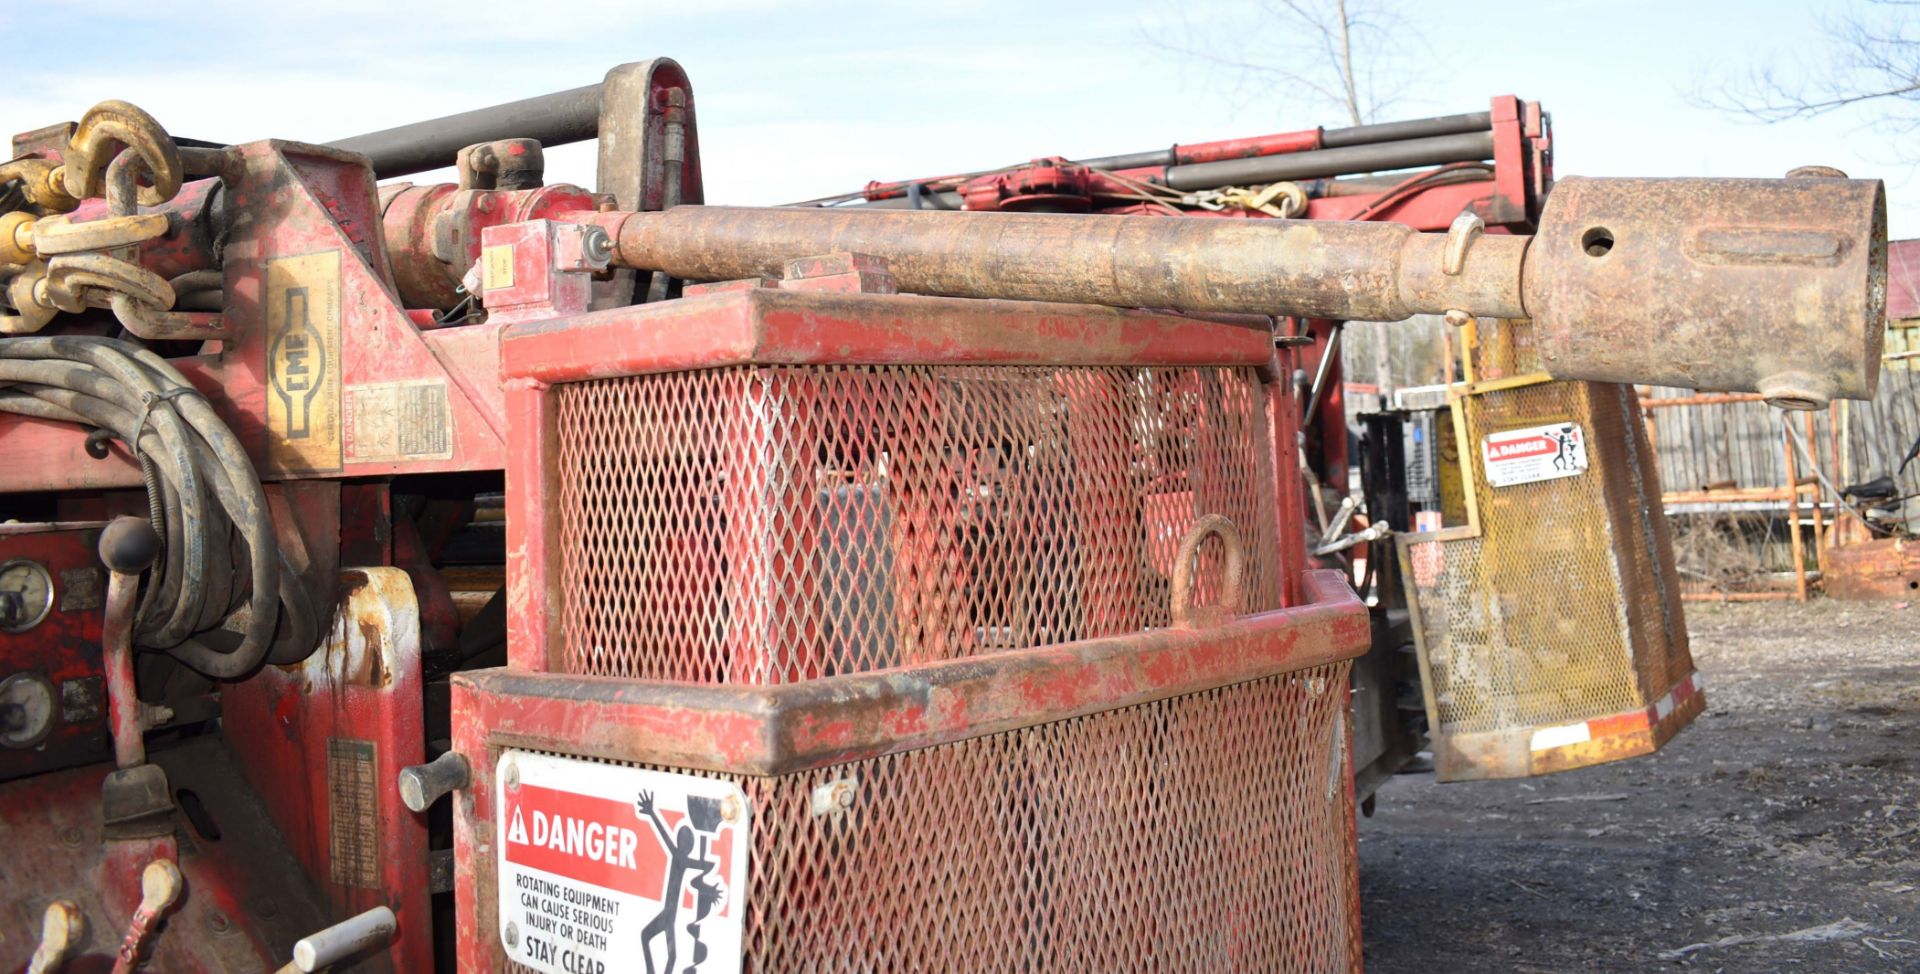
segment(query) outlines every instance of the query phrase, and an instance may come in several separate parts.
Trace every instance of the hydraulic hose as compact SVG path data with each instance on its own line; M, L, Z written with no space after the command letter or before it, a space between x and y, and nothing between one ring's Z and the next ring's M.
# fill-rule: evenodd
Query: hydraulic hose
M165 360L137 344L98 337L22 337L0 339L0 411L96 427L119 439L142 464L148 479L149 514L164 542L163 554L151 570L136 617L135 640L142 648L163 651L210 678L233 679L250 674L263 661L294 662L308 654L316 642L315 620L300 583L279 550L263 488L241 443L195 388ZM240 634L223 628L243 605L247 610Z

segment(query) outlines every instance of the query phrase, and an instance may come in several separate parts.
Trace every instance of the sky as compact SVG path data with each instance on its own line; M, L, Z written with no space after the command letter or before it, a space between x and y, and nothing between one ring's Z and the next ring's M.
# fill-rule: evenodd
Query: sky
M119 97L144 107L177 135L230 142L272 137L319 142L597 81L611 65L665 55L679 61L692 78L708 203L776 204L856 189L869 180L922 177L1056 155L1078 158L1347 122L1342 108L1306 92L1244 82L1215 65L1164 48L1231 35L1243 56L1273 63L1319 56L1248 2L1155 0L922 0L913 4L771 0L543 0L539 3L201 0L185 15L150 0L0 0L0 36L49 38L85 28L88 43L41 46L8 62L9 83L0 92L0 126L13 133L76 117L97 100ZM1901 141L1874 128L1866 111L1766 126L1697 105L1696 94L1759 63L1821 56L1820 22L1849 10L1848 3L1708 0L1407 0L1374 70L1405 89L1380 120L1484 110L1491 95L1512 94L1542 103L1553 118L1558 175L1776 176L1797 165L1821 164L1888 181L1892 236L1920 237L1920 135ZM592 148L579 146L549 151L549 180L592 184Z

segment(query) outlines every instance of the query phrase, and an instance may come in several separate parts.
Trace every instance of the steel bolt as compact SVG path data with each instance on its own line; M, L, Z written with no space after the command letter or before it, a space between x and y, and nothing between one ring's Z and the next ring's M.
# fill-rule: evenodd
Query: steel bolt
M213 912L207 918L207 926L214 934L225 934L231 927L231 922L223 913Z
M518 946L519 940L519 935L516 923L510 921L506 926L503 932L503 938L506 944L510 948L514 948Z
M739 800L734 796L727 796L723 801L721 807L721 816L723 821L733 823L739 818L741 810Z
M70 847L78 847L84 841L84 834L80 828L72 826L59 830L58 839L64 845Z
M520 775L516 763L508 762L502 770L502 776L505 787L510 791L517 791L520 786Z
M1463 327L1473 321L1473 316L1464 310L1454 309L1447 311L1444 316L1445 323L1456 328Z
M590 264L596 267L604 267L610 262L613 250L611 238L604 228L597 226L585 226L582 232L582 253Z
M413 812L423 812L442 796L469 785L471 774L467 760L456 751L448 751L429 763L403 768L398 774L398 790L404 805Z

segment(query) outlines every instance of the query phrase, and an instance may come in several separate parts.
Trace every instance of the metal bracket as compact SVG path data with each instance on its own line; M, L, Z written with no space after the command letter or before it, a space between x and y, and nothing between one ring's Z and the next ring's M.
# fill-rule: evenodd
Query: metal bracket
M667 57L617 66L606 74L600 93L596 193L613 196L615 208L624 211L662 210L684 203L704 203L691 83L682 67ZM606 281L596 283L591 307L596 310L627 305L635 300L635 272L618 270Z
M1443 255L1442 272L1448 276L1458 276L1463 272L1466 255L1474 240L1483 234L1485 225L1481 217L1472 210L1463 210L1452 222L1447 233L1447 245Z

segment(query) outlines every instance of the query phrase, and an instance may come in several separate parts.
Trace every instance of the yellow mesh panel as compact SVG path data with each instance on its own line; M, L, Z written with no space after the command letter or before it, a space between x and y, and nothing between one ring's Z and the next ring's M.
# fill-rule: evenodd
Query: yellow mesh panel
M1664 517L1658 507L1659 488L1629 389L1596 383L1552 382L1475 395L1462 401L1468 474L1479 516L1479 537L1409 543L1407 579L1420 615L1422 652L1427 656L1436 734L1476 733L1563 724L1645 708L1691 671ZM1572 421L1587 432L1590 467L1581 475L1495 488L1487 483L1479 445L1488 433Z

